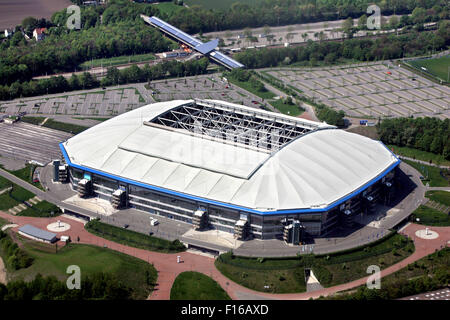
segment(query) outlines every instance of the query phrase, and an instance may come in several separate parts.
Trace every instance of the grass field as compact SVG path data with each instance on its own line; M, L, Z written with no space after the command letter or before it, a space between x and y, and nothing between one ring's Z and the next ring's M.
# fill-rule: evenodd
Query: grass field
M413 213L413 218L415 222L426 225L435 226L450 226L450 215L444 213L435 209L422 205L420 205ZM419 218L419 221L417 222L416 218Z
M45 123L43 126L49 128L66 132L76 134L80 133L85 130L89 128L89 127L73 124L56 121L53 119L49 118ZM33 124L38 124L42 122L45 118L43 117L35 117L27 116L29 117L24 117L23 116L22 121Z
M168 15L169 16L170 16L175 13L176 13L184 7L177 5L176 5L172 2L160 2L162 3L153 4L153 6L157 7L160 12Z
M407 160L402 160L406 163L410 165L420 172L425 179L422 181L425 186L428 182L430 187L446 187L450 185L449 182L450 174L449 170L439 168L418 163L413 161Z
M432 163L439 165L450 166L450 161L446 160L443 156L428 152L420 150L414 148L395 146L397 145L387 145L391 150L393 149L396 154L411 158L428 162L429 162L431 159Z
M304 110L299 107L298 105L294 104L285 104L280 100L273 100L268 102L282 113L287 115L294 116L300 115Z
M183 272L178 275L173 284L171 289L170 296L170 300L232 300L216 281L201 273L197 272Z
M409 64L421 70L421 67L425 67L429 73L439 78L446 82L450 80L448 77L448 72L450 65L450 55L439 58L435 59L420 59L412 61L409 61Z
M4 219L0 218L0 227L5 226L3 225L9 224L9 221L8 221Z
M112 118L104 118L98 117L100 118L92 117L72 117L73 119L84 120L93 120L101 122L111 119Z
M13 186L13 190L11 192L6 192L0 195L0 209L5 211L16 206L24 201L26 201L34 197L36 195L31 192L11 182L5 178L0 176L0 190L4 189L8 187ZM24 216L41 217L45 217L56 216L61 214L61 210L55 205L48 202L44 200L38 203L31 208L27 207L28 208L22 211L17 215ZM30 169L25 170L21 169L22 170L17 170L25 177L27 176L26 172ZM50 215L52 211L54 214Z
M137 62L145 62L157 59L153 54L149 53L147 54L143 54L123 56L109 58L97 59L92 60L83 62L80 66L81 68L86 69L96 67L108 67L130 63Z
M16 240L22 243L22 248L35 259L32 265L28 268L8 273L9 280L23 279L27 281L31 280L39 273L44 276L49 275L54 275L60 280L65 281L68 276L66 272L67 267L71 265L79 265L82 277L99 272L111 273L116 276L122 282L133 289L133 299L146 299L151 291L155 282L157 277L157 273L154 267L144 261L119 252L108 249L88 245L70 244L60 249L55 254L54 245L48 245L31 241L21 237Z
M34 205L30 208L28 208L24 210L17 214L19 216L40 217L50 217L57 216L61 214L62 214L61 209L57 206L44 200Z
M379 265L382 269L394 264L408 256L414 251L414 246L411 240L406 241L404 237L398 234L394 234L372 245L326 256L307 256L277 259L263 259L239 257L228 254L220 256L216 261L216 266L225 276L242 285L255 290L277 293L302 292L306 290L304 274L304 267L312 268L316 277L325 288L355 280L366 276L367 267L374 264ZM269 285L269 290L263 287Z
M185 0L184 2L190 7L194 5L198 5L203 7L207 9L226 9L231 8L232 4L236 2L237 2L251 6L256 6L265 1L266 0L223 0L219 1L205 0Z
M275 94L269 90L265 91L259 91L254 88L248 81L246 82L239 81L230 77L228 80L233 84L238 86L244 89L245 90L250 92L257 96L266 100L269 99L273 99L275 96Z
M128 230L107 224L101 222L97 220L92 220L87 224L85 225L85 229L91 233L106 239L119 243L134 247L151 251L166 252L171 253L185 251L185 246L176 240L172 242L167 240L147 235L130 230Z
M439 203L443 204L447 206L450 206L450 192L446 191L437 190L433 190L431 191L427 191L425 195L429 199Z
M35 172L37 166L29 164L27 164L24 168L17 170L13 171L7 170L9 172L19 178L29 183L42 190L44 190L44 189L40 183L41 182L33 182L33 178L34 170Z

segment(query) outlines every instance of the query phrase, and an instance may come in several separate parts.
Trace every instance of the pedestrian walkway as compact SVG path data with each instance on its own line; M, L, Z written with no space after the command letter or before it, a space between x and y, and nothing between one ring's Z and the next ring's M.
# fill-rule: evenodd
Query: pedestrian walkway
M104 247L130 255L151 263L158 272L157 285L149 298L153 300L170 300L170 292L172 284L179 273L186 271L195 271L200 272L210 277L219 283L233 300L245 297L247 299L285 299L304 300L333 294L337 292L354 288L366 284L367 277L344 284L311 292L284 294L272 294L255 291L244 287L230 280L220 273L215 267L213 258L186 252L171 254L152 252L123 245L98 237L85 231L83 223L62 216L53 218L41 218L17 216L13 216L0 211L0 217L18 225L19 226L12 229L17 232L18 227L28 224L45 229L47 225L58 220L71 224L71 228L63 235L69 235L75 243L79 236L79 243L88 244ZM417 249L412 255L392 266L382 270L381 277L386 276L399 270L433 252L444 247L450 239L450 227L436 227L430 228L440 235L435 239L421 239L415 235L416 231L424 229L424 225L410 224L400 232L413 239ZM181 257L181 263L177 263L177 256Z

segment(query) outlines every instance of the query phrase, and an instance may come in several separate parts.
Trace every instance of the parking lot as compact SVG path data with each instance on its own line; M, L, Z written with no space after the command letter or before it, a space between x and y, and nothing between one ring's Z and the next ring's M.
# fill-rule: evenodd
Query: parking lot
M109 87L102 90L97 89L84 91L27 98L10 101L0 102L0 114L16 114L20 112L25 112L29 115L49 116L53 115L57 117L76 115L85 116L113 116L127 112L150 103L181 99L217 99L240 104L257 107L259 106L251 101L261 101L261 99L241 88L224 82L220 73L182 78L154 81L149 85L142 83L125 85L117 87ZM276 111L272 106L268 106L271 110Z
M246 105L247 106L256 106L256 104L251 101L260 101L262 99L241 88L232 84L225 82L219 73L216 74L176 79L165 81L154 81L151 86L151 91L155 92L152 98L156 101L164 101L182 99L192 99L196 98L201 99L210 99L223 100L229 102Z
M316 101L338 110L343 110L349 117L368 117L372 118L385 117L416 117L427 116L438 117L442 119L450 118L450 88L435 83L419 76L405 69L385 63L379 62L322 68L289 68L266 69L262 72L278 79L291 86L301 90L304 95Z
M92 90L77 94L73 93L37 97L18 100L18 99L6 103L0 104L0 113L13 114L21 112L27 112L27 114L60 115L79 115L108 116L115 115L129 111L145 104L145 101L137 88L128 86L128 88L110 88L103 90Z
M0 123L0 156L18 160L34 160L45 164L51 160L60 158L60 150L58 144L72 136L71 134L43 127L33 125L21 122L13 124Z

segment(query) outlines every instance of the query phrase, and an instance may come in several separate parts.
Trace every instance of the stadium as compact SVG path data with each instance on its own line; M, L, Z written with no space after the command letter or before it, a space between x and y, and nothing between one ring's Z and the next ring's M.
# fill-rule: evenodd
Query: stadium
M395 172L400 160L380 142L342 130L330 125L216 100L196 100L170 101L150 104L115 117L84 131L59 145L66 163L56 168L54 173L67 180L80 197L96 196L110 201L115 208L134 208L191 224L194 229L201 230L215 229L232 233L236 239L283 239L290 243L298 243L305 236L324 236L337 226L352 224L352 217L362 212L370 215L377 203L387 203L394 190Z

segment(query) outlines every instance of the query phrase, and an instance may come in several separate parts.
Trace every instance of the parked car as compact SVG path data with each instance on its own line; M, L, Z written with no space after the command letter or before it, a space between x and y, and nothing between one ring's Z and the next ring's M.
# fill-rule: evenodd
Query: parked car
M154 226L155 226L159 224L159 221L157 219L153 219L153 217L150 222L151 225Z
M127 224L125 224L124 227L126 229L130 226Z

